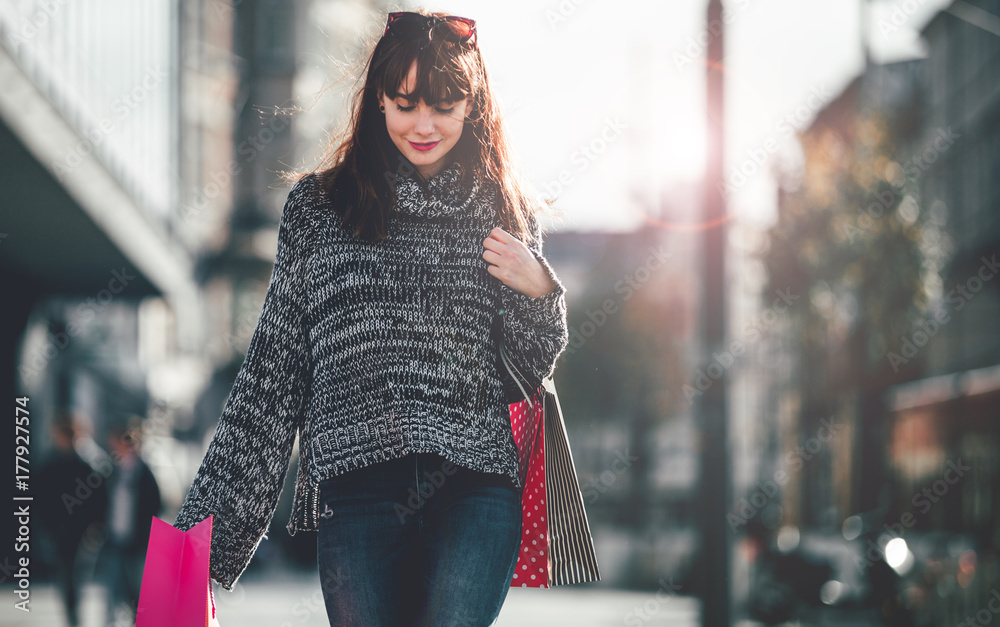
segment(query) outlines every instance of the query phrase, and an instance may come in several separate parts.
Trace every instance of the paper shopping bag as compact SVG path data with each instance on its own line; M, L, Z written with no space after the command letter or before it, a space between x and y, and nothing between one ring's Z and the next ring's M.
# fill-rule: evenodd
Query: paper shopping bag
M543 424L546 486L546 505L549 539L548 562L550 585L564 585L601 580L592 535L583 500L561 409L552 378L543 379L542 420Z
M154 516L145 560L135 627L218 627L209 573L212 521L212 515L185 532Z

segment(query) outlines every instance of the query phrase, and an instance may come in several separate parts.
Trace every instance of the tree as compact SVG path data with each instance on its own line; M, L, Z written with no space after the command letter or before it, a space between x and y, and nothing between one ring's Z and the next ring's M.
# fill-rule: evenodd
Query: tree
M912 378L920 363L912 359L901 362L895 358L901 342L926 307L925 268L920 246L922 227L916 182L904 175L895 151L893 125L880 112L861 108L845 125L820 117L811 129L798 135L804 158L799 178L782 182L779 218L768 234L768 244L761 256L769 277L765 295L788 287L804 296L802 305L789 311L799 335L792 340L798 355L798 386L801 408L800 433L811 434L821 418L831 415L845 399L857 398L859 419L862 473L870 488L859 496L863 506L873 506L879 486L885 437L881 393L890 385ZM803 499L820 497L830 484L822 469L812 466L803 486ZM806 503L804 515L816 514L831 503Z

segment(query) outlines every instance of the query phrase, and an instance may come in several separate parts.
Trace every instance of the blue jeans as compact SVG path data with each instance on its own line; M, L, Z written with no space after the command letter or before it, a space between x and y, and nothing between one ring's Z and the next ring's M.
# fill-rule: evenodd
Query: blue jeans
M488 626L497 618L513 577L521 535L521 494L505 476L482 473L460 467L433 453L419 453L365 467L322 481L317 551L320 581L331 626L399 627L404 626Z

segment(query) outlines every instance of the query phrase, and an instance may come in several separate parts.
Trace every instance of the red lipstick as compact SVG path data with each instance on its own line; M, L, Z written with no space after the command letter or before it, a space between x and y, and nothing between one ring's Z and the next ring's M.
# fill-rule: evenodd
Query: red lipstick
M425 143L419 143L409 142L412 147L416 150L421 151L428 151L432 149L437 146L441 140L433 142Z

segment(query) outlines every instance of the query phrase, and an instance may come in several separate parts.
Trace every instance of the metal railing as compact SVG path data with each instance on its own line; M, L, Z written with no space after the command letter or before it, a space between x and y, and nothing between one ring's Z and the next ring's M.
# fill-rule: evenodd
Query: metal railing
M176 205L176 157L178 149L178 43L178 0L89 0L85 3L68 0L14 0L0 3L0 43L70 126L78 132L81 140L65 147L64 156L47 165L56 177L90 154L99 159L149 217L169 228L169 213Z

